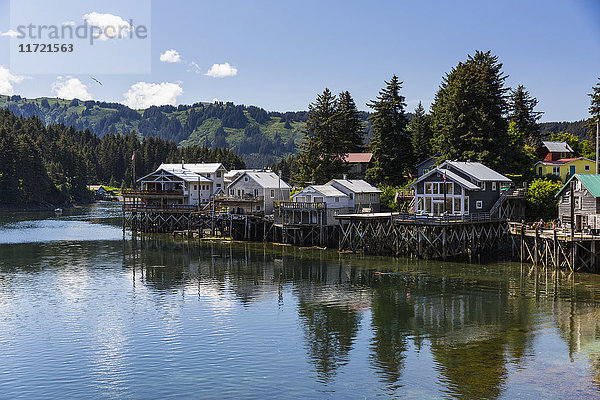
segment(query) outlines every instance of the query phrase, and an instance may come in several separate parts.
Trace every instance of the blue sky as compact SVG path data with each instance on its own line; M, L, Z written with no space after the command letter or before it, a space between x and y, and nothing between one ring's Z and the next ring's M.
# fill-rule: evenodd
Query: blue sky
M304 110L326 86L335 92L349 89L360 109L367 110L366 103L376 96L384 81L396 73L404 83L403 92L411 112L420 100L429 107L445 73L476 50L490 50L503 62L508 86L524 85L539 101L538 110L544 112L543 121L575 120L587 118L588 94L600 75L600 2L589 0L540 1L536 0L504 1L320 1L237 1L217 2L195 1L79 2L57 1L48 9L43 1L30 0L30 18L42 17L53 23L68 21L82 23L84 14L111 14L127 20L149 18L150 36L139 51L127 51L131 58L127 65L142 61L144 67L133 71L93 70L83 62L69 62L62 73L41 61L32 61L33 72L12 58L19 39L0 35L0 91L30 97L62 95L68 97L77 94L98 100L121 102L132 106L156 103L188 104L215 99L260 106L268 110ZM11 21L9 0L0 0L0 32L15 29L15 15ZM93 49L108 58L115 53L108 43L100 43ZM166 50L176 50L179 58L171 52L170 63L159 60ZM138 12L141 5L150 11L148 15ZM94 83L90 76L98 78L104 85Z

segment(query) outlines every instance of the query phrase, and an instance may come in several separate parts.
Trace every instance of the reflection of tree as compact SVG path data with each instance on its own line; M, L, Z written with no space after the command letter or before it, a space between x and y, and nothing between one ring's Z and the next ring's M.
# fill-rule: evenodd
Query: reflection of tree
M313 303L302 300L299 303L299 315L304 325L306 345L311 361L314 365L320 378L327 381L335 375L337 369L348 361L348 355L353 345L360 323L360 314L347 306L332 306Z
M432 353L439 364L446 386L445 391L454 396L469 398L486 399L495 398L500 395L502 386L507 377L507 370L505 366L504 345L501 334L486 340L446 345L442 344L433 346Z
M394 386L401 378L407 344L406 335L414 324L414 310L412 305L408 304L406 287L396 281L395 284L378 284L374 287L372 302L372 325L375 332L372 341L372 361L374 366L381 374L384 381Z

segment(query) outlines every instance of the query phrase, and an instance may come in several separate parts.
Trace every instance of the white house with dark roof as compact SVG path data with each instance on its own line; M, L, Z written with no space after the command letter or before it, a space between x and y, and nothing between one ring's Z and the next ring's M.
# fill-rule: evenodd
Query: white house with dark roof
M246 171L234 178L227 188L227 198L232 200L241 199L254 200L255 205L251 205L252 209L245 212L252 211L261 212L265 214L273 214L274 201L289 200L291 187L276 174L270 171Z
M366 211L373 212L379 212L380 208L380 198L381 190L361 179L334 179L326 183L327 186L332 186L350 197L350 207L353 212L362 212Z
M207 163L185 164L182 160L182 164L162 164L153 172L137 180L140 184L142 189L139 195L145 205L196 205L208 203L213 195L223 192L224 182L224 175L227 170L219 163Z
M415 212L420 214L439 215L445 213L453 215L460 215L490 212L496 204L502 193L502 189L510 184L511 180L503 175L480 163L472 162L446 161L417 179L411 186L415 189Z

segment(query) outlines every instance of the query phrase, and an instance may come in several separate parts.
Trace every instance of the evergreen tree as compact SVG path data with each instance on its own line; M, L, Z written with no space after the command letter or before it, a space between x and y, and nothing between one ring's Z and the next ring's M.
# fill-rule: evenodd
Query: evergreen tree
M339 134L339 122L336 98L327 87L323 93L318 95L316 101L309 105L309 115L304 132L304 141L300 146L301 150L298 159L298 173L295 177L295 181L301 185L311 182L318 184L323 184L332 178L341 176L348 168L342 160L346 152Z
M435 148L444 159L451 159L464 161L469 160L482 162L489 167L504 171L505 167L504 158L508 151L508 123L504 115L507 110L505 81L506 77L502 72L502 64L498 62L498 58L490 53L477 51L473 57L469 55L467 61L461 62L444 77L432 106L432 115L433 141Z
M532 147L536 148L541 144L540 127L538 121L541 117L542 112L535 111L538 101L535 97L531 97L530 94L523 85L519 85L517 88L510 91L508 102L508 119L510 128L509 137L511 144L519 149L526 144Z
M408 130L410 134L413 151L413 162L415 165L433 155L431 147L432 133L430 126L429 116L426 114L421 102L420 102L415 110L413 118L408 125ZM414 169L413 165L410 169Z
M597 84L592 87L592 91L589 95L591 99L589 110L589 114L593 116L588 121L588 131L590 132L590 136L594 138L594 151L593 158L595 159L596 155L595 146L596 135L600 133L597 132L598 128L598 123L600 123L600 78ZM600 173L597 165L596 169L596 173Z
M405 112L405 98L400 93L402 83L395 74L389 82L385 82L386 87L382 89L376 99L367 105L375 111L370 117L374 136L370 145L373 156L370 167L367 171L367 179L375 183L389 185L400 185L411 168L412 160L412 152L410 138L406 128L408 122Z
M341 147L340 151L346 153L361 152L363 148L364 135L359 111L358 110L353 99L348 91L343 91L338 95L336 107L337 114L337 126L338 134L341 140L339 144Z

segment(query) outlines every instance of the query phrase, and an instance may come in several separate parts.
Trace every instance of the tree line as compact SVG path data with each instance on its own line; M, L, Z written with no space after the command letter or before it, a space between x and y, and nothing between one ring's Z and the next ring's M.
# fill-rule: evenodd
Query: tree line
M162 162L179 163L183 158L187 162L221 162L229 169L246 167L244 161L228 148L208 148L204 146L191 146L179 149L174 142L152 137L140 139L134 131L126 135L110 134L100 138L87 130L80 130L60 124L45 125L38 116L20 117L6 109L0 109L0 204L7 205L34 204L61 204L72 201L79 202L89 200L90 196L87 185L94 183L110 184L111 186L132 187L134 164L137 178L155 170Z

